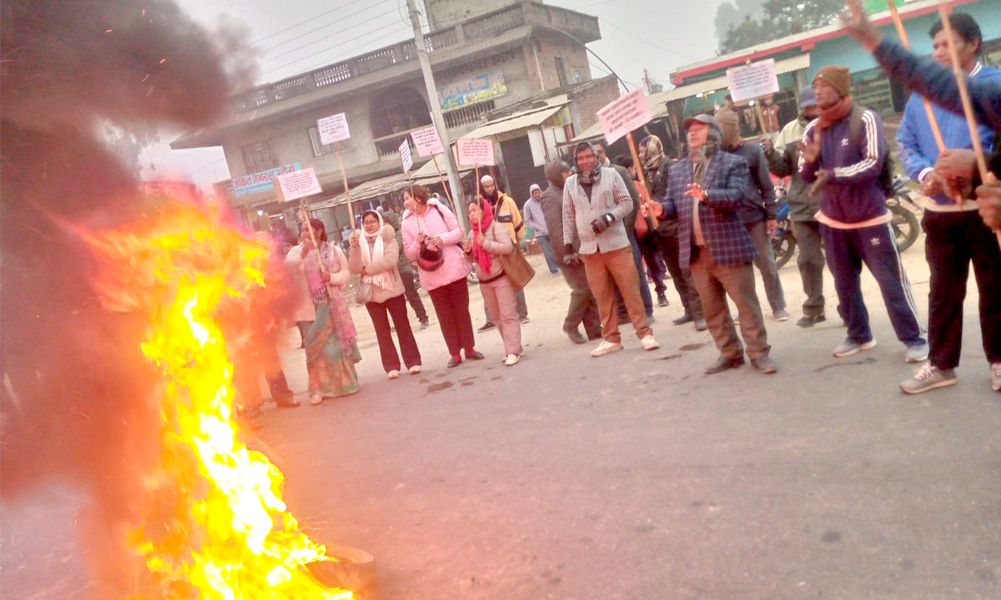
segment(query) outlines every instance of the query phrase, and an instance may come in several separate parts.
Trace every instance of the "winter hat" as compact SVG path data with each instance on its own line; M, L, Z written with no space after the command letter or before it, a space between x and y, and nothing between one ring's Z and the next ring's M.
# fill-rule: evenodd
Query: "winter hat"
M805 86L800 90L799 99L799 105L800 109L817 106L814 89L810 86Z
M722 133L722 144L724 148L735 148L743 142L740 131L740 123L738 115L734 111L727 109L722 109L716 112L715 117L721 127Z
M712 156L718 148L722 141L723 136L720 124L713 116L706 114L700 114L695 116L686 118L683 123L683 127L687 131L693 123L703 123L708 124L709 128L705 148L706 156Z
M565 180L563 174L563 173L571 170L570 166L564 161L560 159L556 159L547 165L545 171L546 178L551 184L559 188L563 188Z
M537 184L532 184L530 187L530 195L535 191L537 190L541 192L541 187Z
M839 92L842 97L849 96L851 89L851 74L848 67L837 65L826 65L819 70L813 79L814 84L820 79L833 87Z

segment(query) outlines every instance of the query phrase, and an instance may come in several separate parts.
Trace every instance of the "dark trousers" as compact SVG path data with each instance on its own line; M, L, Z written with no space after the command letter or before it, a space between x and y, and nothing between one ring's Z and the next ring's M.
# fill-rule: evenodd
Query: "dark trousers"
M654 232L649 232L646 236L637 239L641 250L642 256L654 285L658 297L666 291L666 285L664 282L664 273L660 258L660 249L655 239L656 235Z
M565 331L578 329L579 325L583 323L586 335L591 340L601 337L601 323L597 303L590 289L587 279L586 270L583 265L562 265L561 270L566 281L571 288L570 302L563 326Z
M784 294L778 274L770 238L768 234L766 221L761 221L754 223L744 224L758 251L758 255L754 262L762 277L766 295L773 312L786 309Z
M408 319L406 304L404 294L390 299L383 303L370 302L365 305L373 322L380 351L383 367L386 372L399 371L401 367L400 360L393 338L389 319L391 315L399 341L404 363L408 368L421 365L421 356Z
M699 293L707 324L721 355L730 358L742 357L744 352L728 307L726 296L730 296L738 309L741 333L747 348L747 355L753 359L768 354L770 350L767 340L767 335L759 301L756 294L753 267L750 263L738 265L721 265L715 262L710 252L704 248L693 249L691 268Z
M302 345L304 348L306 334L310 328L313 324L313 321L297 321L296 324L301 336Z
M428 319L427 313L415 284L413 271L402 271L401 269L400 274L405 290L405 296L416 314L421 324L427 323Z
M517 312L519 320L523 320L528 318L528 312L524 289L524 288L517 290L515 295ZM484 303L484 313L486 317L486 323L493 323L488 308Z
M452 283L429 291L430 296L450 355L454 357L460 355L460 350L472 351L475 347L473 328L469 311L469 294L466 279L462 278Z
M821 229L826 247L827 263L834 277L842 316L848 326L848 339L858 343L864 343L872 339L868 313L861 290L861 272L863 263L867 266L879 285L890 319L898 338L908 346L924 343L911 288L900 259L891 225L887 224L856 229L838 229L823 225Z
M680 264L678 237L675 230L665 233L655 233L655 238L672 280L686 313L696 319L703 319L703 312L695 282L690 268L682 268Z
M640 295L645 312L645 314L648 318L653 316L653 302L645 272L642 265L643 257L637 238L630 233L627 237L629 238L635 266L638 273ZM615 294L617 316L620 323L630 322L630 317L626 304L620 291L616 283Z
M954 369L959 365L962 337L964 304L971 261L979 292L979 311L983 348L989 363L1001 362L1001 253L995 235L983 223L976 211L958 212L942 212L926 211L923 221L923 228L926 234L926 256L931 272L929 299L929 326L930 362L939 369Z
M825 266L825 261L819 223L815 221L796 221L793 226L798 248L797 262L801 277L804 291L807 297L803 304L803 316L817 316L825 313L825 300L823 294L823 274Z

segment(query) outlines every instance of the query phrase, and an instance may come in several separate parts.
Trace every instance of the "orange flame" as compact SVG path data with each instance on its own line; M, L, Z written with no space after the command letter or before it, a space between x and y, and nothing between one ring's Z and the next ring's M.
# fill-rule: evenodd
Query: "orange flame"
M223 224L217 211L175 206L131 230L83 234L102 262L98 288L107 309L122 311L148 311L150 325L141 351L162 369L166 382L160 403L162 452L157 471L146 480L146 522L133 531L129 540L144 557L149 570L159 579L164 599L239 600L353 599L353 592L323 587L306 569L308 563L327 560L324 547L308 539L282 500L282 474L263 454L247 449L233 419L233 365L216 316L220 302L246 302L246 294L264 283L263 275L268 255L268 248Z

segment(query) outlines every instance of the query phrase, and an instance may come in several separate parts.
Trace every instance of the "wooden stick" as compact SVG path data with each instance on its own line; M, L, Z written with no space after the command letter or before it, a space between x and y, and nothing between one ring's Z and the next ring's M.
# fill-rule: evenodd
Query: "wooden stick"
M938 150L940 154L946 150L944 140L930 101L926 98L921 96L926 115L932 131ZM910 49L908 34L900 16L894 0L890 0L888 4L897 32L902 44L905 49ZM961 193L957 193L955 197L956 203L961 206L964 202Z
M981 179L986 183L995 179L989 170L983 148L979 136L978 128L967 86L966 76L959 62L958 52L954 44L954 33L949 16L948 10L949 6L947 0L940 0L938 9L947 39L947 43L953 68L973 146ZM1001 230L994 230L1000 247L1001 245Z
M476 191L476 200L478 208L479 208L478 227L482 234L482 217L483 209L481 199L481 194L479 172L479 165L474 165L477 190Z
M438 174L441 183L447 197L450 203L453 207L455 212L457 213L458 209L456 206L443 175L441 170L437 162L436 155L432 154L432 158Z
M627 135L628 144L639 180L641 196L641 202L645 205L649 204L650 197L643 170L643 166L640 162L635 142L631 131ZM649 214L651 220L652 226L655 230L659 225L659 221L650 209Z
M346 196L349 215L349 225L351 230L355 231L355 223L352 203L350 195L350 189L348 184L348 180L342 157L341 146L339 141L335 143L335 148L341 173Z

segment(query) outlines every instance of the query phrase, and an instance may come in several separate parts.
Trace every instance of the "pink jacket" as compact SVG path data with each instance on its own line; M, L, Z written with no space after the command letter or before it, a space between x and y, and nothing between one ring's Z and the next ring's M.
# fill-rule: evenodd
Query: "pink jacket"
M411 211L404 218L402 224L402 232L404 243L404 252L411 261L416 260L421 246L417 241L417 235L421 232L428 236L439 236L443 242L444 262L437 270L429 272L418 268L421 285L425 290L430 291L465 278L470 272L470 267L459 244L464 237L455 215L446 207L432 199L428 201L426 213L419 216Z

